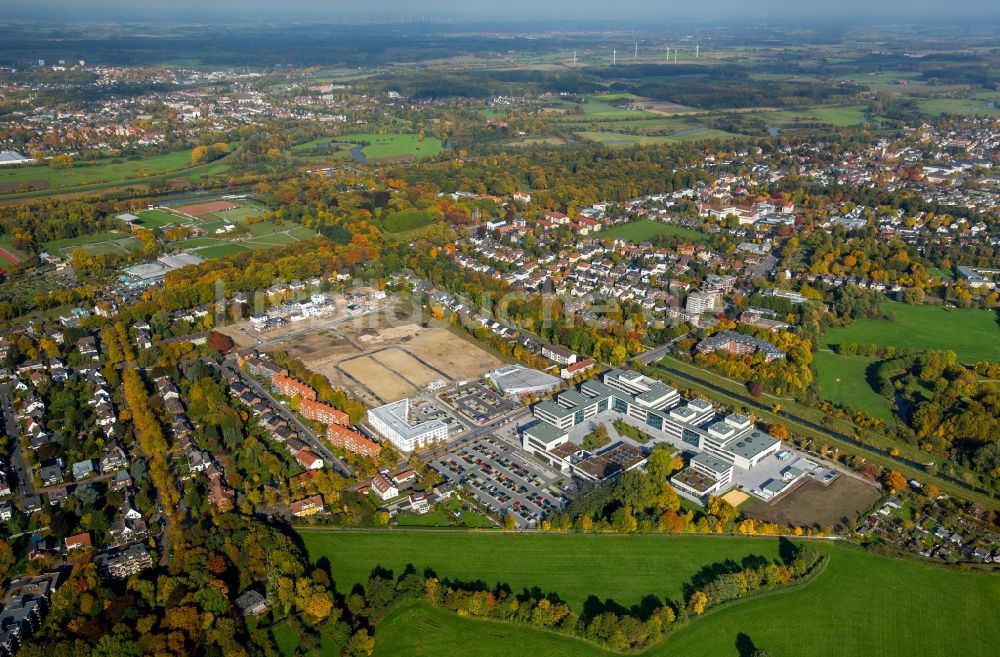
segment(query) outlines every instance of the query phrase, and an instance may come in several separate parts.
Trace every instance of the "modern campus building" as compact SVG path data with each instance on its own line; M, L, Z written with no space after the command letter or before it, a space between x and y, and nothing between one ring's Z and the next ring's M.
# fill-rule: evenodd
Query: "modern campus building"
M440 420L430 420L413 423L409 420L409 399L404 399L380 407L369 409L367 415L369 425L378 433L400 450L405 452L409 452L432 443L446 440L448 436L448 426Z
M603 382L587 381L580 385L579 390L570 390L535 405L533 412L537 422L522 429L522 448L543 458L564 471L579 475L572 460L579 457L580 447L569 441L568 432L601 413L615 411L650 429L660 431L664 437L683 444L685 450L698 453L685 473L689 473L690 482L678 474L678 491L702 502L708 495L726 490L731 486L734 468L749 470L765 458L781 450L781 441L756 429L749 418L735 413L718 420L711 403L698 398L685 402L674 388L634 371L616 369L603 373Z

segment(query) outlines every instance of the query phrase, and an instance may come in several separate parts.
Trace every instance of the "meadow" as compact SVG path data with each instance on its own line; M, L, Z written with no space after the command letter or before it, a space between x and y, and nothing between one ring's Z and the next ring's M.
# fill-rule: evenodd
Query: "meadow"
M441 576L473 581L481 580L490 586L499 583L508 583L515 592L537 586L545 592L554 592L579 611L589 595L612 599L625 606L635 605L647 594L679 600L685 583L704 566L727 559L738 561L747 556L757 555L772 559L778 556L778 541L747 538L716 540L710 537L669 537L653 535L622 536L399 531L365 532L345 532L302 529L300 533L312 562L324 557L329 560L338 591L348 593L355 584L366 582L375 566L392 570L397 577L409 563L421 571L429 567Z
M864 113L866 108L861 105L851 105L849 106L832 106L807 108L755 114L767 123L780 125L799 122L818 122L831 124L835 126L852 126L864 123Z
M615 226L602 232L601 235L613 239L622 239L637 243L647 241L656 235L665 234L695 241L702 242L707 241L707 236L701 232L680 226L648 219L641 219L631 222Z
M143 175L157 175L190 167L191 163L191 150L183 150L160 155L155 155L136 160L119 159L117 162L110 158L93 161L77 161L69 169L54 169L46 165L0 169L0 185L26 183L30 186L36 182L45 182L51 188L72 186L139 178Z
M891 422L893 418L892 406L888 398L882 396L871 387L867 380L867 368L876 361L872 359L859 356L843 356L827 350L821 350L815 354L814 363L817 373L820 397L836 404L842 404L870 415Z
M925 114L936 116L940 114L967 115L992 116L1000 116L1000 96L993 94L978 94L970 98L932 98L917 100L917 108Z
M644 146L710 139L728 139L738 135L716 129L700 126L692 126L680 129L669 135L635 135L623 133L604 131L580 131L573 133L579 137L587 140L601 143L608 146Z
M822 340L828 348L841 342L870 343L912 349L949 349L955 351L962 362L974 362L980 360L1000 361L1000 323L997 312L988 310L951 308L886 302L883 306L884 311L895 316L895 321L864 319L855 322L847 328L833 328L826 331Z
M747 642L781 657L912 657L919 655L993 656L1000 637L1000 620L990 612L1000 601L1000 579L994 574L960 572L931 564L871 554L853 546L831 543L813 544L830 555L829 563L816 579L798 588L782 590L716 609L680 628L640 654L644 657L745 657ZM535 654L550 656L596 657L615 654L580 640L524 626L472 620L420 603L408 603L393 610L376 628L376 657L426 657L455 654L477 657ZM586 545L588 554L593 552L590 542L605 543L603 568L627 577L635 564L616 561L634 538L574 535L562 537L570 547L548 555L547 566L558 573L542 579L568 579L591 582L596 572L576 566L578 543ZM726 537L662 537L666 555L674 552L673 543L683 544L688 557L703 565L717 559L728 547L736 560L741 556L745 539ZM663 557L645 554L642 569L647 575L647 588L656 589ZM512 554L507 563L511 575L532 562ZM776 541L760 538L751 545L757 553ZM440 555L416 549L412 552L432 559ZM408 535L395 537L403 544L411 545ZM491 571L489 559L482 558L483 567ZM450 567L438 573L449 577Z
M296 146L293 151L302 152L329 144L336 149L355 144L366 143L361 152L367 160L413 158L418 159L431 157L439 154L443 149L443 145L439 138L427 135L421 142L417 133L399 133L369 134L352 134L315 140Z

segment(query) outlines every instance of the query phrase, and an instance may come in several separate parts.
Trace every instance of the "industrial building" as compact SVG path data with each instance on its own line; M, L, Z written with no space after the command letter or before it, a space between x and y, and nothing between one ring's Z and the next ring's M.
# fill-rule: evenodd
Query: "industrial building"
M494 385L505 395L522 395L542 393L551 390L560 384L560 379L556 377L537 370L531 369L515 364L510 364L492 371L487 375Z

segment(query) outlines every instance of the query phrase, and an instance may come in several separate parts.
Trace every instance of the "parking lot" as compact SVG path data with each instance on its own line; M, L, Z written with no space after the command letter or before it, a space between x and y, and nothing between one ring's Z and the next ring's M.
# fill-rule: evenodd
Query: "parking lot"
M479 383L468 383L451 392L441 395L442 400L452 404L460 413L470 420L479 424L498 417L508 414L521 408L520 404L507 399Z
M430 462L431 467L447 480L459 486L467 486L478 503L491 512L502 517L508 512L514 513L519 528L535 527L545 517L559 510L567 502L560 492L560 476L531 461L520 451L508 443L495 437L485 437Z
M427 399L417 398L410 401L410 420L413 422L421 422L433 420L438 420L445 423L448 427L448 436L450 440L460 436L466 431L466 427L460 422L449 412L439 407L433 402Z

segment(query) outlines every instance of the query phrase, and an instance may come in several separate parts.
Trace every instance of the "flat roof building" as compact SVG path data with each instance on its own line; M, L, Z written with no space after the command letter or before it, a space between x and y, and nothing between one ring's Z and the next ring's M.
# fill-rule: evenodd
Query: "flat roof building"
M448 435L448 426L440 420L430 420L419 422L411 422L409 418L409 399L405 399L368 410L367 416L368 422L373 429L395 446L402 451L409 452L435 442L447 440Z
M504 395L523 395L546 392L560 385L560 379L556 377L537 370L531 369L515 364L510 364L492 371L487 375L491 381Z

